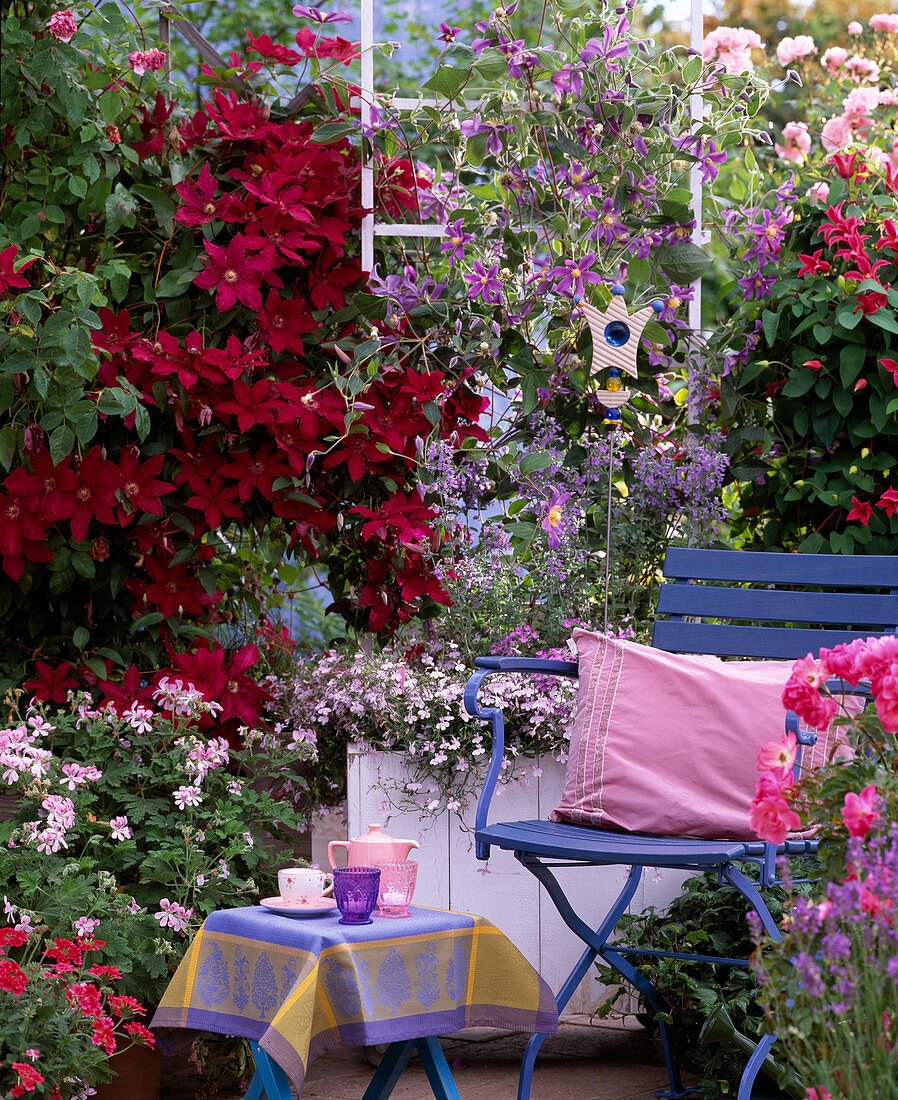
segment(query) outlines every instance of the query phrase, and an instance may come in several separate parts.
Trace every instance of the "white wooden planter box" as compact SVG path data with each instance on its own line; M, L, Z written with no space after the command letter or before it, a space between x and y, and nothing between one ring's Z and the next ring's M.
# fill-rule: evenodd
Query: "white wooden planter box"
M487 865L476 860L473 849L473 806L463 820L470 832L461 827L456 815L447 811L437 817L385 812L383 795L377 784L383 777L402 781L408 777L402 755L374 752L360 746L350 746L348 757L348 837L366 832L369 823L380 822L392 836L417 840L421 847L410 855L419 862L415 903L475 913L487 918L504 932L541 974L556 993L582 952L583 945L565 925L537 880L519 865L511 853L493 849ZM492 801L491 820L546 819L561 797L565 767L552 759L540 761L541 777L509 786ZM598 925L623 884L627 869L619 867L558 869L554 870L578 914ZM662 909L676 896L688 873L669 870L657 873L648 868L630 908L635 913L650 904ZM592 1012L604 1000L604 989L589 972L567 1006L567 1012Z

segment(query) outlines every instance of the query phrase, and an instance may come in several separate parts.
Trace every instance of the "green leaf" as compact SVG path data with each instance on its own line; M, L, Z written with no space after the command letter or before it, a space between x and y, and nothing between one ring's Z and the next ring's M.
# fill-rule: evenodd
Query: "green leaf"
M150 204L162 230L166 236L172 236L174 229L174 216L177 210L177 205L168 194L158 187L142 184L134 184L131 188L131 194L142 198Z
M467 139L465 147L465 159L474 167L479 167L485 158L486 153L487 133L476 134Z
M11 469L16 447L16 430L12 425L8 424L0 429L0 463L7 471Z
M487 80L491 81L506 75L508 71L508 60L502 52L494 48L488 48L483 51L474 63L473 68Z
M684 84L690 85L696 82L700 77L702 73L703 63L701 57L696 56L691 58L683 67L682 72L682 77Z
M689 241L685 241L672 246L665 246L656 250L656 257L661 268L676 285L687 285L698 280L711 265L712 261L702 248Z
M130 627L130 633L134 634L138 631L158 624L165 620L165 616L160 612L150 612L136 620Z
M448 100L454 99L470 80L470 74L467 69L451 68L444 66L440 66L430 79L422 87ZM507 69L507 62L504 63Z
M865 346L857 343L847 343L842 346L840 354L840 380L843 386L849 387L855 382L863 367L867 354Z
M879 327L887 331L894 333L898 333L898 323L888 310L881 308L874 313L869 315L868 319Z
M783 396L792 397L798 397L804 395L813 388L817 380L817 373L811 370L802 368L793 372L781 391Z
M63 424L51 433L49 439L49 449L51 458L54 464L58 464L74 450L75 440L74 433L67 425Z
M768 346L772 346L775 340L780 318L780 314L766 309L762 313L762 326L765 338Z
M668 331L656 321L649 320L645 325L642 334L643 338L653 343L661 345L666 345L670 343L670 336Z
M651 277L651 267L647 259L636 257L629 262L627 276L628 281L637 286L648 281Z
M90 632L84 627L77 627L73 633L72 640L75 646L79 649L83 649L88 643L90 639Z
M328 122L316 128L307 140L321 144L328 144L358 132L358 126L356 122Z
M71 174L67 181L67 185L70 192L78 198L85 198L87 191L87 182L84 177L76 174Z
M519 465L520 472L522 476L527 476L539 470L545 469L553 464L554 460L553 456L545 452L532 452L523 456Z
M382 296L369 293L358 293L352 297L352 302L362 316L372 319L381 320L387 316L389 305L388 300Z

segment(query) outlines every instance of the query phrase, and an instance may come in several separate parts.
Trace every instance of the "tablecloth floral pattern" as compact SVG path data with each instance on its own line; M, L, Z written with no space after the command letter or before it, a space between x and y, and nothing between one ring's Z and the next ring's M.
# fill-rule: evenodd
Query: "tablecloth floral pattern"
M151 1023L154 1029L197 1029L252 1038L284 1069L294 1086L300 1089L309 1061L322 1052L352 1045L370 1045L453 1032L468 1026L493 1026L522 1031L552 1033L557 1027L555 1000L548 987L509 940L491 922L474 915L413 907L411 917L400 921L380 919L359 928L340 924L336 915L304 920L279 916L256 906L219 911L207 918L177 970Z

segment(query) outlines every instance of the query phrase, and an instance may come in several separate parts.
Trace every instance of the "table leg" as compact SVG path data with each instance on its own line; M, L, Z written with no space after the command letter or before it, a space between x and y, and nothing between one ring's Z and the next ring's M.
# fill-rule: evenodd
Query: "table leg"
M389 1045L363 1096L362 1100L387 1100L406 1066L419 1040L411 1039L401 1042L394 1042Z
M264 1097L268 1100L293 1100L293 1095L287 1076L281 1067L269 1057L255 1041L250 1041L249 1045L257 1068L243 1100L260 1100Z
M418 1040L416 1045L436 1100L460 1100L460 1096L438 1038L429 1035Z

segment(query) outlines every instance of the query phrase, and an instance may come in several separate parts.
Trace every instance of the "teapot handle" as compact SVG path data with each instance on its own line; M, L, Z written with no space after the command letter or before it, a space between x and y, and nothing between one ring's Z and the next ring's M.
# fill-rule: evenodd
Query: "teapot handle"
M334 849L341 847L346 848L348 856L349 841L335 840L328 843L328 858L330 865L334 870L339 866L335 863L334 854Z

